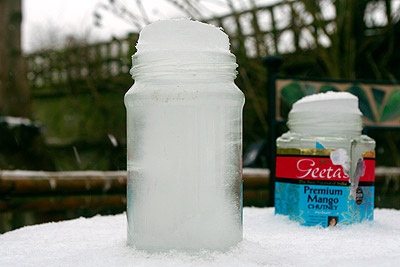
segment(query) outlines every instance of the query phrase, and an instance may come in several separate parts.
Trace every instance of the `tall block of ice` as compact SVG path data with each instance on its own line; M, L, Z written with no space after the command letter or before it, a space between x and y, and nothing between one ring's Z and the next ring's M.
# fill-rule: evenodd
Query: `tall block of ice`
M236 64L235 57L229 52L229 41L227 35L214 26L184 19L154 22L141 31L131 73L135 82L125 96L125 103L127 110L128 172L127 206L128 226L128 243L140 248L152 251L214 249L223 249L235 244L242 239L242 180L241 176L242 132L242 110L244 102L244 95L234 84Z

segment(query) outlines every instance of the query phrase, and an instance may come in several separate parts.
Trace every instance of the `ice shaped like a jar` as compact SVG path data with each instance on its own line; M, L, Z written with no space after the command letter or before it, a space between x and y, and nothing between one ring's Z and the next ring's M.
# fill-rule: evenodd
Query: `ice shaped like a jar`
M307 96L294 103L289 114L288 126L289 130L277 139L277 144L275 195L275 213L285 215L303 225L310 226L320 225L326 227L351 224L368 220L373 220L374 202L375 158L375 141L366 135L362 135L363 121L357 97L347 92L327 92Z
M216 249L224 249L242 240L242 113L244 102L244 95L234 83L237 66L234 55L230 53L228 36L216 27L186 19L159 21L149 25L141 31L133 61L131 72L135 82L124 97L127 110L128 175L127 204L128 230L128 243L138 248L150 251Z

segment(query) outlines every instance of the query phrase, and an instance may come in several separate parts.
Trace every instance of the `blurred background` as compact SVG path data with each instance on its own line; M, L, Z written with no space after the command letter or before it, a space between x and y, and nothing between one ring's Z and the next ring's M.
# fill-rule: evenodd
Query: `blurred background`
M4 211L0 218L3 229L10 229L35 221L29 213L29 203L37 203L37 210L52 201L53 206L42 211L52 213L60 200L55 196L75 194L69 201L76 202L83 189L64 188L61 192L54 189L54 182L61 180L60 172L94 170L99 171L113 171L126 170L126 146L124 94L133 83L129 72L139 30L153 21L171 18L188 17L222 27L230 37L232 52L236 55L239 66L236 82L246 95L246 104L244 110L244 151L256 150L256 155L245 155L245 167L267 168L266 151L273 146L265 141L269 131L267 108L267 72L262 58L277 54L283 59L278 74L304 77L399 82L400 76L400 0L320 0L276 1L268 0L69 0L0 0L0 168L2 175L0 181L0 210ZM396 176L399 172L393 167L400 167L400 131L393 129L382 131L369 131L369 135L377 141L377 166L387 166ZM116 172L99 178L103 182L96 190L93 181L81 177L82 185L92 187L98 195L114 193L121 196L124 191L123 173ZM123 212L124 207L105 209L87 207L87 202L95 203L91 195L77 204L62 204L81 209L68 217L63 210L60 219L90 214ZM32 180L30 186L18 192L18 186L10 181L21 176ZM23 172L8 173L4 170L38 170L59 172L48 176ZM396 199L389 203L399 203L399 179L385 181L387 188L397 187ZM47 188L42 192L32 185L44 178ZM126 200L120 198L106 201L122 203ZM35 199L23 200L27 194ZM111 186L115 182L117 190Z

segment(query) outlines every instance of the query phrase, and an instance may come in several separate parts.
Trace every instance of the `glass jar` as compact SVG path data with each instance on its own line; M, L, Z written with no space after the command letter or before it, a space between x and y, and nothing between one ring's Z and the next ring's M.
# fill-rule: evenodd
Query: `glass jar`
M127 160L128 178L127 196L128 242L138 248L152 251L214 249L223 249L242 240L242 111L244 103L244 95L234 83L237 65L234 56L229 51L213 50L196 47L188 49L175 49L171 47L166 51L138 51L133 57L133 65L131 72L135 82L124 97L127 110ZM163 27L167 23L172 38L176 38L178 43L184 37L175 35L173 28L185 26L190 30L192 22L201 27L212 27L208 25L187 20L159 21L146 27L149 34L153 27Z
M373 219L374 197L375 141L369 137L361 134L362 128L362 113L358 110L358 98L348 93L329 93L310 96L296 102L289 114L288 126L290 130L277 139L276 175L275 192L275 213L286 215L291 219L299 222L303 225L311 225L333 226L337 224L349 224Z

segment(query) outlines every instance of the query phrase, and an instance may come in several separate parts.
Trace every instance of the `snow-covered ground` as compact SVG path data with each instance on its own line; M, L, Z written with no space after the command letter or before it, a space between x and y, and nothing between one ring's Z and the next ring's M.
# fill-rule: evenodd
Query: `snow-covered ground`
M400 266L400 210L375 209L375 220L371 222L343 227L331 228L305 227L293 222L282 216L275 216L273 208L244 208L244 241L224 252L217 251L203 251L192 254L174 251L166 253L148 253L126 246L126 218L124 214L113 216L98 216L88 219L81 218L73 220L26 227L0 235L0 266L336 266Z

